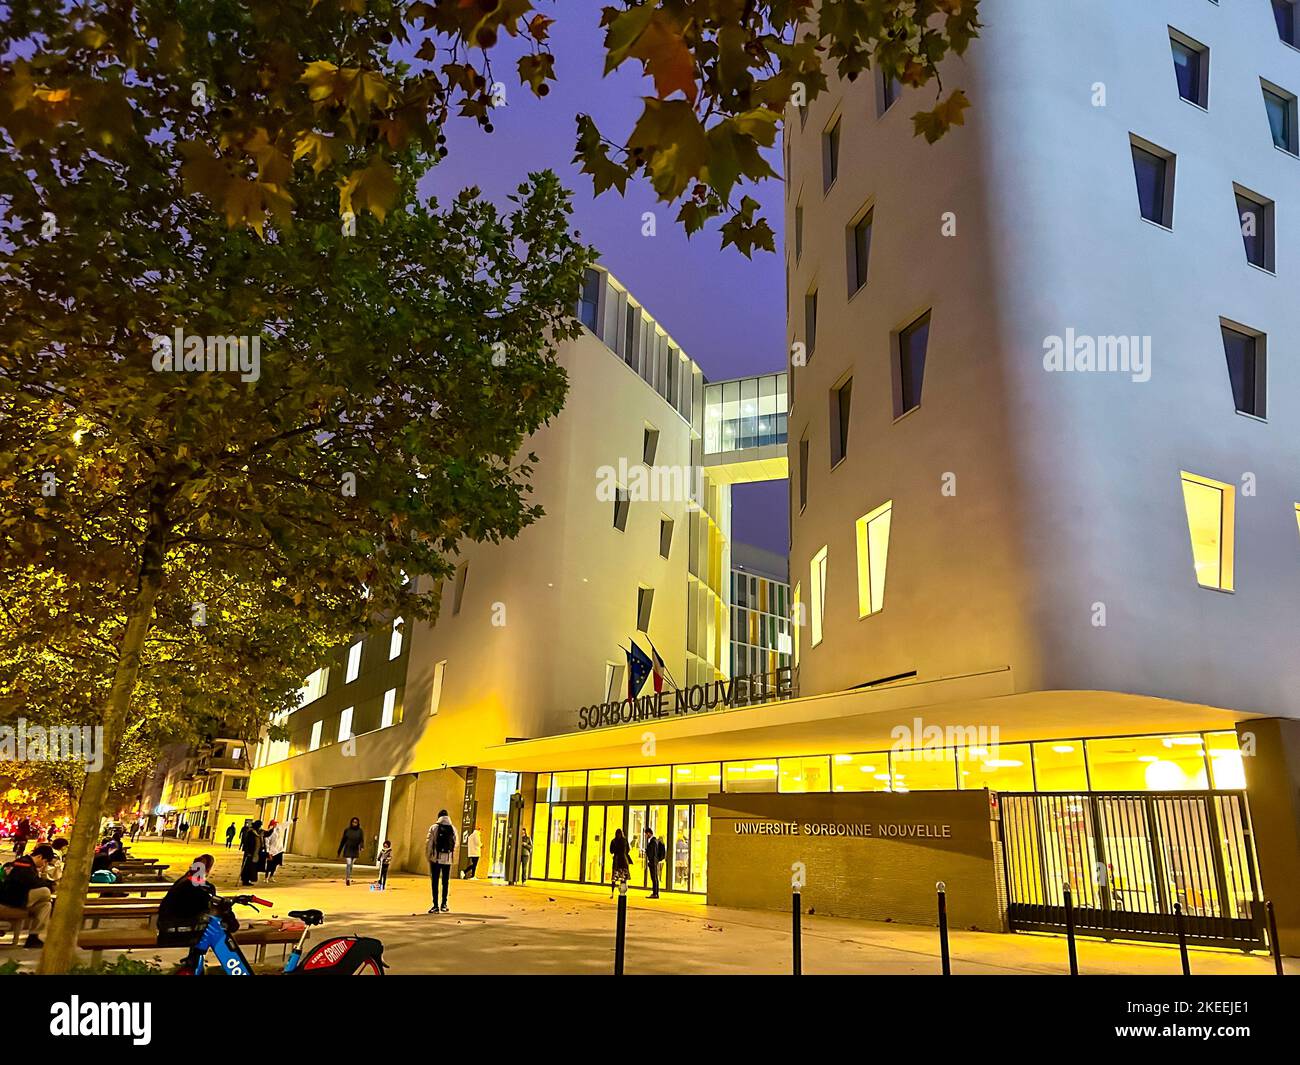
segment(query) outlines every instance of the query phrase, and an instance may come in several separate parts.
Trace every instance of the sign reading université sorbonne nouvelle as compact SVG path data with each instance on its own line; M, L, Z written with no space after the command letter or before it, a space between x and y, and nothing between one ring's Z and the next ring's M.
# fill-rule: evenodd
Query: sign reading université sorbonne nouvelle
M793 667L781 667L773 671L749 675L640 696L634 699L606 702L583 707L578 712L578 726L579 730L666 718L694 713L752 705L795 697Z

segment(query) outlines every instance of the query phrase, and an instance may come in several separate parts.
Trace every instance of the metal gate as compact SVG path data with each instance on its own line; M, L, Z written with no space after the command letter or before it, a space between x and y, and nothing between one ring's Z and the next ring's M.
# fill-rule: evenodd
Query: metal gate
M1263 908L1245 793L1240 790L1168 793L1002 793L1001 815L1010 926L1014 929L1057 931L1065 929L1064 886L1071 889L1075 927L1080 933L1115 938L1177 940L1175 904L1181 904L1188 941L1252 950L1265 945Z

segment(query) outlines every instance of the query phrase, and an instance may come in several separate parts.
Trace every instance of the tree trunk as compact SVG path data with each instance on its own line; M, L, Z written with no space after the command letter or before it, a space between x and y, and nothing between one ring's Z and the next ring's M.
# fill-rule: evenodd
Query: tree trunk
M87 773L76 812L64 870L39 967L41 974L66 973L74 962L101 817L105 806L139 673L141 653L152 622L155 603L161 587L163 546L165 541L164 500L155 493L150 510L149 532L142 548L139 583L130 611L110 694L102 717L104 762L98 771Z

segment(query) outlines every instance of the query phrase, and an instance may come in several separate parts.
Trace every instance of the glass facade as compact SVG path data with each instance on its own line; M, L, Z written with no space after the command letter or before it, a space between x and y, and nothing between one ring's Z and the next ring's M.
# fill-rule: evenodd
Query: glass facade
M788 411L787 374L781 373L705 384L704 389L704 408L703 433L705 455L719 454L747 448L784 444L787 439L787 415Z
M731 675L738 676L771 672L791 665L793 649L792 643L790 586L786 583L740 570L732 570Z

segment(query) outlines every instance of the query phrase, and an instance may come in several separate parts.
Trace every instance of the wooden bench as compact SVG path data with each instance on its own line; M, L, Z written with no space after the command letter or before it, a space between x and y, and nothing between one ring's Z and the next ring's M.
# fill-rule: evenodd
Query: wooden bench
M90 951L92 967L102 965L104 950L165 949L183 949L171 947L158 947L153 929L96 929L79 933L78 948ZM267 945L284 945L286 955L289 945L296 943L302 932L302 923L273 921L255 923L236 932L234 938L242 946L256 947L253 962L263 962Z
M20 935L28 926L30 919L26 909L0 905L0 923L9 925L13 937L12 946L18 946Z
M128 880L111 883L92 883L88 885L88 893L97 895L148 894L163 894L173 886L171 881L132 881Z
M83 925L87 922L91 922L91 927L98 929L101 920L114 920L143 919L145 926L150 927L154 925L157 919L160 905L160 901L114 901L86 907L82 916Z

